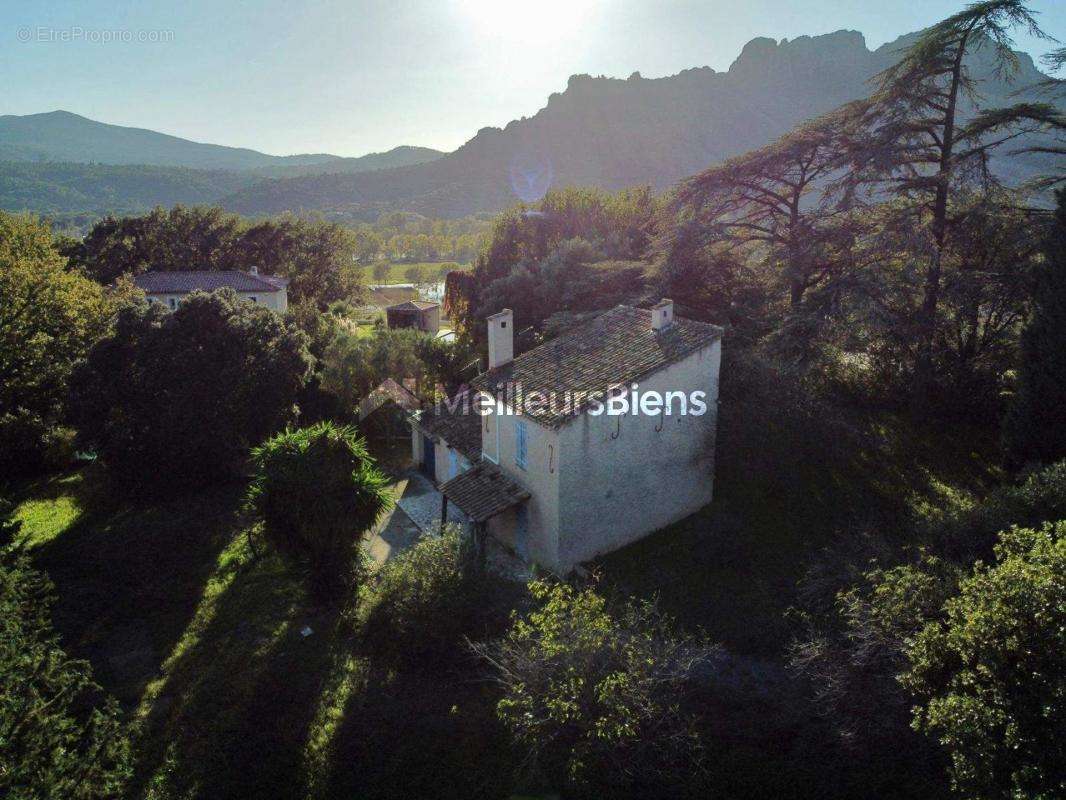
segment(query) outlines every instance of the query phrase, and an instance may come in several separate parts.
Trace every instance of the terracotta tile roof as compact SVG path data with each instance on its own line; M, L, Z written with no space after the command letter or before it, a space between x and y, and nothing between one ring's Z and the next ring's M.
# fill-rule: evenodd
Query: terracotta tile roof
M499 468L487 461L482 461L467 471L444 483L440 488L447 498L454 503L475 522L481 523L517 504L529 498L530 494L505 476Z
M439 303L423 301L405 301L405 302L385 307L387 311L423 311L438 307Z
M516 357L512 362L482 374L471 382L472 388L503 397L508 384L520 387L526 397L535 390L549 396L554 392L559 402L526 415L545 426L558 427L581 414L583 403L569 410L563 403L563 394L569 392L579 398L593 392L603 392L613 385L632 383L656 372L720 338L724 330L718 326L677 317L671 327L658 331L651 329L651 314L649 310L620 305L591 321Z
M279 291L288 285L289 279L278 276L258 275L236 270L215 271L199 270L186 270L176 271L162 270L142 273L134 278L134 284L147 293L187 293L198 290L210 292L220 288L231 288L239 292L256 292L269 293Z
M481 429L482 419L467 403L456 403L455 411L449 411L445 403L439 403L433 407L416 413L415 418L418 425L424 432L443 439L451 446L457 449L473 463L481 458Z

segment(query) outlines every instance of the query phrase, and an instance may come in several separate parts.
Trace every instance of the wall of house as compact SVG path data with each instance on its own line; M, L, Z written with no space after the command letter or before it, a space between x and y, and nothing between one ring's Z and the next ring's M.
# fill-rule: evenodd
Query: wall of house
M499 424L499 455L496 461L503 472L532 495L526 502L525 521L526 534L524 548L527 559L553 570L558 567L559 511L559 432L543 426L526 417L493 414L488 417L492 439L491 447L495 448L495 424ZM495 518L489 525L489 532L514 549L515 545L517 514L511 513ZM520 420L526 427L526 463L524 469L518 465L515 426ZM485 451L487 434L483 427L483 454Z
M433 476L438 485L467 470L471 467L471 462L458 450L449 446L442 439L434 438L434 453ZM417 469L421 469L425 454L423 438L424 434L422 430L413 424L411 428L412 458L413 466ZM453 473L452 467L452 454L454 454L456 469Z
M435 336L438 332L440 327L440 307L438 306L422 312L421 319L421 329Z
M447 481L470 468L470 461L456 449L449 447L444 441L437 439L434 447L435 469L435 479L438 485ZM452 471L452 454L454 454L456 466L456 471Z
M713 494L714 446L721 347L720 339L640 383L641 391L706 391L707 413L702 416L656 415L593 416L584 414L560 428L559 447L563 456L559 464L559 527L558 570L566 573L573 565L621 547L694 512L711 501Z
M280 313L284 313L288 307L286 289L274 292L255 293L251 292L239 292L238 295L244 299L249 300L254 296L257 303ZM146 295L150 302L158 302L171 309L171 299L176 306L188 297L188 293L151 293Z
M498 444L498 437L497 433L498 423L497 418L495 414L490 413L481 418L481 431L482 457L494 463L499 463ZM495 401L489 395L480 392L480 396L489 398L488 402L492 405Z
M411 423L412 463L415 469L420 469L424 458L423 432L415 425Z

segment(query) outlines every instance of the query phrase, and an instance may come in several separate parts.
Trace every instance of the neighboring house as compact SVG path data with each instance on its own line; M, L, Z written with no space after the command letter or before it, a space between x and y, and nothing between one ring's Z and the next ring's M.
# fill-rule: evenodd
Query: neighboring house
M284 313L288 309L287 290L289 279L275 276L260 275L256 266L246 272L234 270L218 271L149 271L134 277L134 284L144 292L149 302L160 303L173 310L182 302L189 293L196 291L210 292L222 288L231 288L243 299L262 305L279 313Z
M513 313L508 309L489 318L489 370L471 382L470 397L479 397L487 414L465 413L464 403L450 410L442 403L413 417L412 444L414 460L439 483L447 500L459 506L481 531L493 535L525 559L565 575L577 564L621 547L698 510L712 500L718 387L722 328L673 316L673 303L665 299L650 310L619 306L594 320L513 359ZM640 392L673 398L671 413L596 414L588 397L614 387L629 396L635 384ZM702 391L706 413L700 414L695 403L682 415L678 395L692 396ZM574 402L535 407L533 393L572 398Z
M438 332L440 327L440 304L435 302L413 301L406 302L386 307L387 324L390 329L407 328L414 328L428 333L435 336Z

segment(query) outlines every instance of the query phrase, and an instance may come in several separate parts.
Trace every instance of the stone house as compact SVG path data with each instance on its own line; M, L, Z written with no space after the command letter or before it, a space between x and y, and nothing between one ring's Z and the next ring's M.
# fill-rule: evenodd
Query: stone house
M262 305L279 313L285 313L288 307L287 290L289 279L277 276L261 275L256 267L251 267L249 271L227 270L222 271L192 270L171 271L165 270L144 272L134 278L135 285L143 291L150 303L159 303L172 310L176 309L189 293L196 291L210 292L222 288L232 288L242 299Z
M523 558L564 575L576 565L626 545L705 506L713 497L714 453L722 328L674 316L673 302L665 299L650 310L620 306L515 358L513 354L513 313L508 309L488 318L488 370L477 377L462 397L415 415L412 426L413 459L439 484L447 502L456 503L482 532L493 536Z

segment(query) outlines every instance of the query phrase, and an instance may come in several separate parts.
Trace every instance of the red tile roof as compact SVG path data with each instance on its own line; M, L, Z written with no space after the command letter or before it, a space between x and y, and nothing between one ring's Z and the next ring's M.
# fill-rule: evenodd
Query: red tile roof
M444 483L440 488L442 493L459 507L474 522L481 523L530 497L529 493L505 476L499 468L486 461L482 461L467 471Z
M509 387L519 386L527 398L534 390L548 396L555 393L560 402L526 415L538 422L553 427L558 427L583 413L583 404L567 410L562 401L565 392L579 398L593 392L604 392L613 385L628 384L650 375L708 345L722 336L723 329L714 325L676 317L673 324L662 330L652 330L650 310L620 305L585 324L577 327L519 356L505 365L481 374L471 382L471 387L500 397Z

